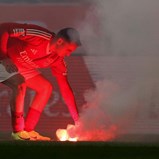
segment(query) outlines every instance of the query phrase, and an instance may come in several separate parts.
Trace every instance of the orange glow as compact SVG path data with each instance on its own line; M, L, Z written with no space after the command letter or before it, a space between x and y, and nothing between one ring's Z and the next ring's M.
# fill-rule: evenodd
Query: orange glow
M78 141L78 137L73 137L69 135L70 134L70 130L69 129L75 127L73 126L75 125L70 125L70 123L67 127L67 129L57 129L56 134L57 137L59 141L71 141L75 142ZM69 130L69 134L68 131L68 129Z
M70 141L74 142L78 141L78 138L77 137L73 138L69 137L68 141Z
M56 134L57 137L59 141L74 141L72 142L81 141L110 141L116 138L118 128L115 124L114 126L113 124L108 127L104 129L105 128L95 128L89 129L85 127L82 126L84 125L80 123L79 125L74 125L68 124L66 129L57 129Z
M66 130L64 129L57 129L56 134L57 138L61 141L67 141L69 137L68 138L68 134Z

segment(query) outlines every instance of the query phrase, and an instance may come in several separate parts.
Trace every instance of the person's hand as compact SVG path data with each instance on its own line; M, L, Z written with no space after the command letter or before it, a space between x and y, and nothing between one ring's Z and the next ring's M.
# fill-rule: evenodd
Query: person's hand
M5 68L8 73L11 73L19 71L18 70L18 69L14 63L13 63L11 59L7 58L3 59L1 62L2 64Z

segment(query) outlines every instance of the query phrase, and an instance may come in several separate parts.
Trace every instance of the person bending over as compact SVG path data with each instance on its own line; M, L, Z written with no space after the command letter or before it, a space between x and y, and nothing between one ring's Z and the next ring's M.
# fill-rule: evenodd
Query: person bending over
M52 75L56 77L62 96L75 123L78 122L79 115L78 112L74 95L67 78L67 68L64 59L65 56L69 56L81 45L79 33L75 28L64 28L58 31L58 33L56 34L43 27L33 24L26 24L10 22L0 24L0 82L12 89L12 95L10 99L11 114L12 128L13 130L11 135L13 139L18 140L50 140L50 138L41 135L34 130L40 118L40 116L50 97L52 92L52 86L50 82L44 77L38 69L41 68L51 68ZM23 114L24 108L24 100L26 92L27 87L35 91L35 95L24 120Z

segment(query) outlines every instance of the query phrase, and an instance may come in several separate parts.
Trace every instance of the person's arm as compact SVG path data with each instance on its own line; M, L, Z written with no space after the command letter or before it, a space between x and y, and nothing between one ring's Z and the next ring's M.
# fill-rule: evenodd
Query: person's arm
M11 37L17 38L24 41L28 43L34 44L38 44L37 43L41 38L49 41L53 35L50 31L45 28L41 27L37 25L32 24L12 23L4 23L0 25L0 60L2 60L8 57L7 54L7 47L8 39ZM32 39L33 37L34 39L34 40ZM36 41L35 39L36 37Z
M51 32L50 32L46 29L37 25L31 24L13 23L4 23L0 25L0 63L5 67L6 71L10 73L15 72L19 71L18 70L16 66L9 57L7 51L7 47L9 38L17 38L31 44L36 45L39 43L39 39L44 38L42 39L49 40L52 36ZM31 36L32 38L33 36L34 40L32 40ZM36 37L36 41L35 39Z
M24 25L25 27L24 23L22 26L22 24L14 23L2 23L0 26L0 60L2 60L6 58L8 58L7 51L7 47L8 41L10 37L15 37L19 38L20 36L24 36L25 32Z
M2 60L6 58L8 58L7 53L7 45L9 37L8 29L6 28L4 27L6 26L1 26L0 29L1 36L0 37L0 60Z
M67 78L67 66L63 58L58 58L60 59L57 59L55 63L57 63L53 65L51 69L52 71L52 73L56 78L61 94L65 102L65 103L67 106L71 115L71 116L73 119L76 125L77 121L78 123L79 115L76 103L74 94Z
M7 72L11 73L13 72L17 72L18 70L16 66L11 60L8 56L7 53L7 48L8 40L10 36L10 34L9 25L7 24L4 24L0 25L0 64L1 62L4 66Z
M57 75L56 77L60 90L60 91L65 102L74 121L76 123L78 120L79 116L76 104L75 98L72 90L68 81L67 76L63 75Z

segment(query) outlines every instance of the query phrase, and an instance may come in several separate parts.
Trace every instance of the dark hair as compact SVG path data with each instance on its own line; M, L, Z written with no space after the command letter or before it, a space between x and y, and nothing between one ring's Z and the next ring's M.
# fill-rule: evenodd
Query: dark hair
M72 28L66 28L62 29L57 33L56 38L58 39L59 38L63 38L67 41L69 42L73 42L77 44L79 47L81 45L79 33L76 29Z

